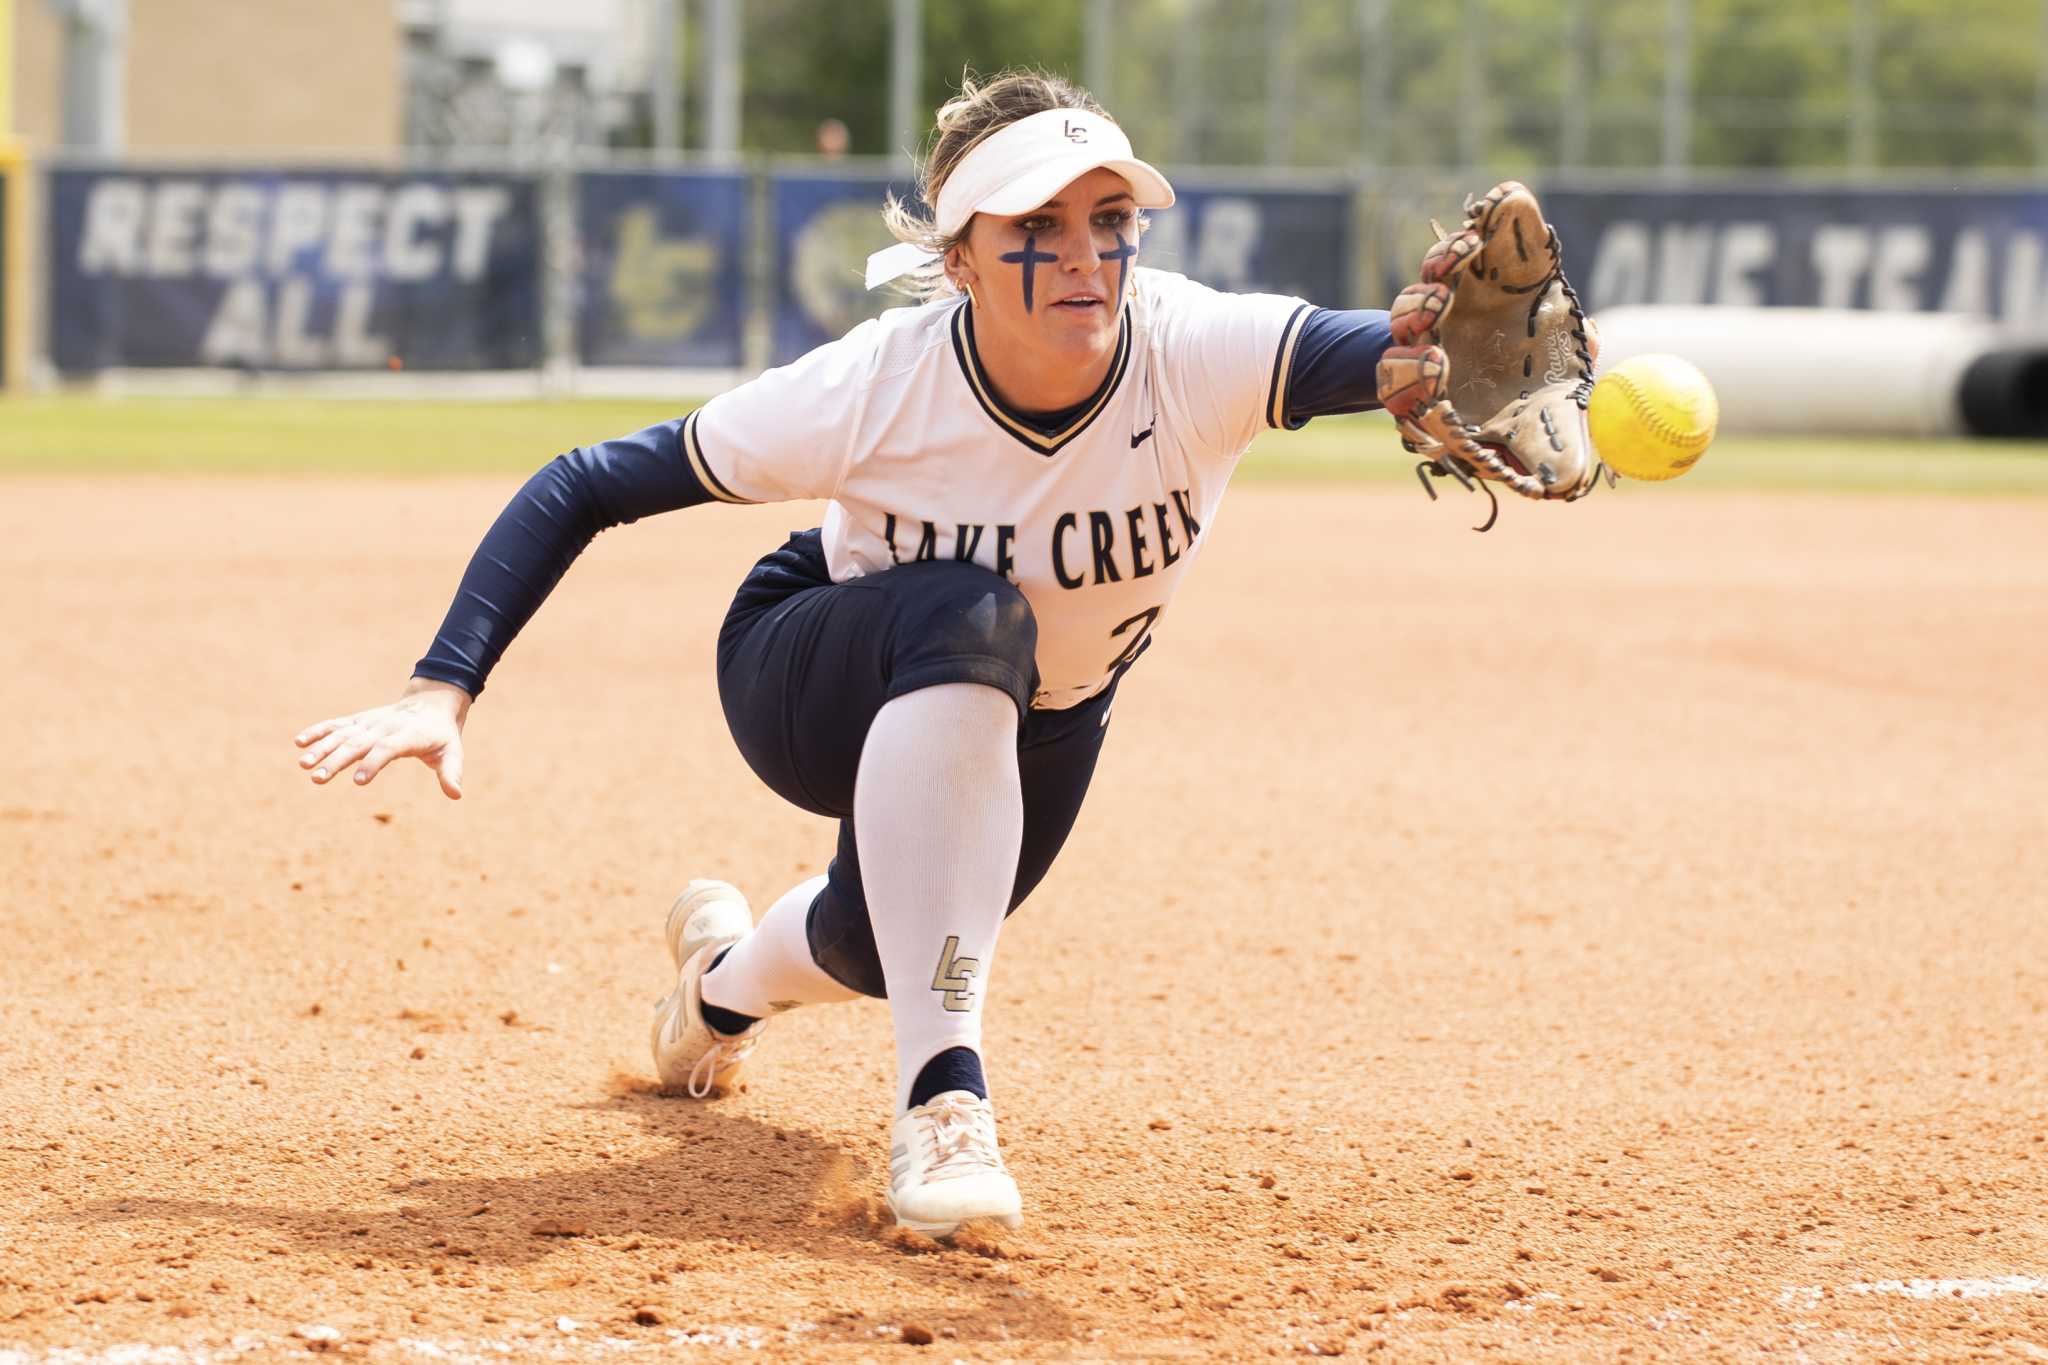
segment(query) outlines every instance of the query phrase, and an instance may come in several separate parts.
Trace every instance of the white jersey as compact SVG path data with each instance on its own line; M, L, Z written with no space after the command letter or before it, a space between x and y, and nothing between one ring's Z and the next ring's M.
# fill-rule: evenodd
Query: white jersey
M821 539L830 575L841 582L921 559L971 560L1006 577L1022 591L1037 617L1038 709L1068 708L1096 695L1147 642L1196 556L1239 457L1262 427L1282 425L1293 351L1310 306L1293 297L1223 294L1175 274L1140 268L1105 384L1063 429L1049 434L1006 407L983 376L963 299L892 310L798 360L714 398L685 421L682 444L697 476L716 497L733 503L828 498Z

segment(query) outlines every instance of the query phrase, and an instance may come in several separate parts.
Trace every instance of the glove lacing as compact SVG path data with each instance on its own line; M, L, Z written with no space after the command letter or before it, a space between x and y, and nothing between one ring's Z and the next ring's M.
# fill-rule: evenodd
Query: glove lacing
M1505 483L1523 496L1547 499L1546 487L1539 478L1517 471L1479 439L1479 429L1467 426L1468 449L1453 454L1440 445L1414 468L1418 479L1432 501L1438 500L1432 478L1453 478L1469 491L1476 487L1485 492L1490 501L1489 517L1473 530L1484 533L1496 523L1499 511L1498 499L1486 480L1474 480L1459 464L1481 464L1497 481ZM1571 397L1582 410L1589 404L1592 387L1593 358L1583 305L1569 281L1564 279L1554 226L1549 232L1548 248L1556 264L1548 275L1525 290L1533 297L1528 316L1529 336L1534 336L1542 302L1553 282L1562 288L1571 316L1575 353L1587 374ZM1616 483L1616 475L1603 462L1597 462L1593 474L1579 487L1559 500L1573 502L1589 494L1603 477L1611 489ZM1468 198L1465 206L1468 218L1478 204L1477 198ZM1404 437L1403 444L1412 453L1426 453ZM1434 219L1430 223L1441 241L1446 233Z

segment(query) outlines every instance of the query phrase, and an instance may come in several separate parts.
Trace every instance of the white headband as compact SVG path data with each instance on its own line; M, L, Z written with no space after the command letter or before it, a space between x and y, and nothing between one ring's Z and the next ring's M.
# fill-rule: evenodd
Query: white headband
M1003 127L974 146L948 176L939 197L934 227L945 238L959 233L977 211L1008 217L1040 206L1081 175L1099 167L1115 171L1128 181L1138 208L1166 208L1176 201L1172 187L1158 169L1134 157L1128 138L1114 120L1080 109L1054 109L1032 115ZM900 243L868 257L865 286L871 290L938 259L935 254L913 243Z

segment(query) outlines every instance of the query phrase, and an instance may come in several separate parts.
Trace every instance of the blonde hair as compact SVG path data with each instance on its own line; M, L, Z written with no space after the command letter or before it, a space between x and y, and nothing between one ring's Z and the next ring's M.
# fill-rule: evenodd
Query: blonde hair
M960 91L939 108L929 148L919 164L917 196L927 212L920 213L908 203L889 194L883 209L884 222L897 241L913 244L942 257L967 237L971 223L953 236L942 236L934 225L938 199L948 177L970 150L995 131L1024 118L1054 109L1081 109L1115 121L1087 90L1047 71L1012 67L980 80L970 70L963 75ZM895 287L922 299L957 291L944 274L943 260L900 277Z

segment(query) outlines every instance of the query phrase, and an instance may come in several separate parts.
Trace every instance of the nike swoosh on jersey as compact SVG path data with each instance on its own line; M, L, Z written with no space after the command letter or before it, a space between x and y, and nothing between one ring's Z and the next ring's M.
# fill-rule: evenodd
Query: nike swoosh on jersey
M1146 440L1152 436L1156 426L1156 420L1153 426L1149 426L1142 432L1131 437L1131 448L1136 449Z

